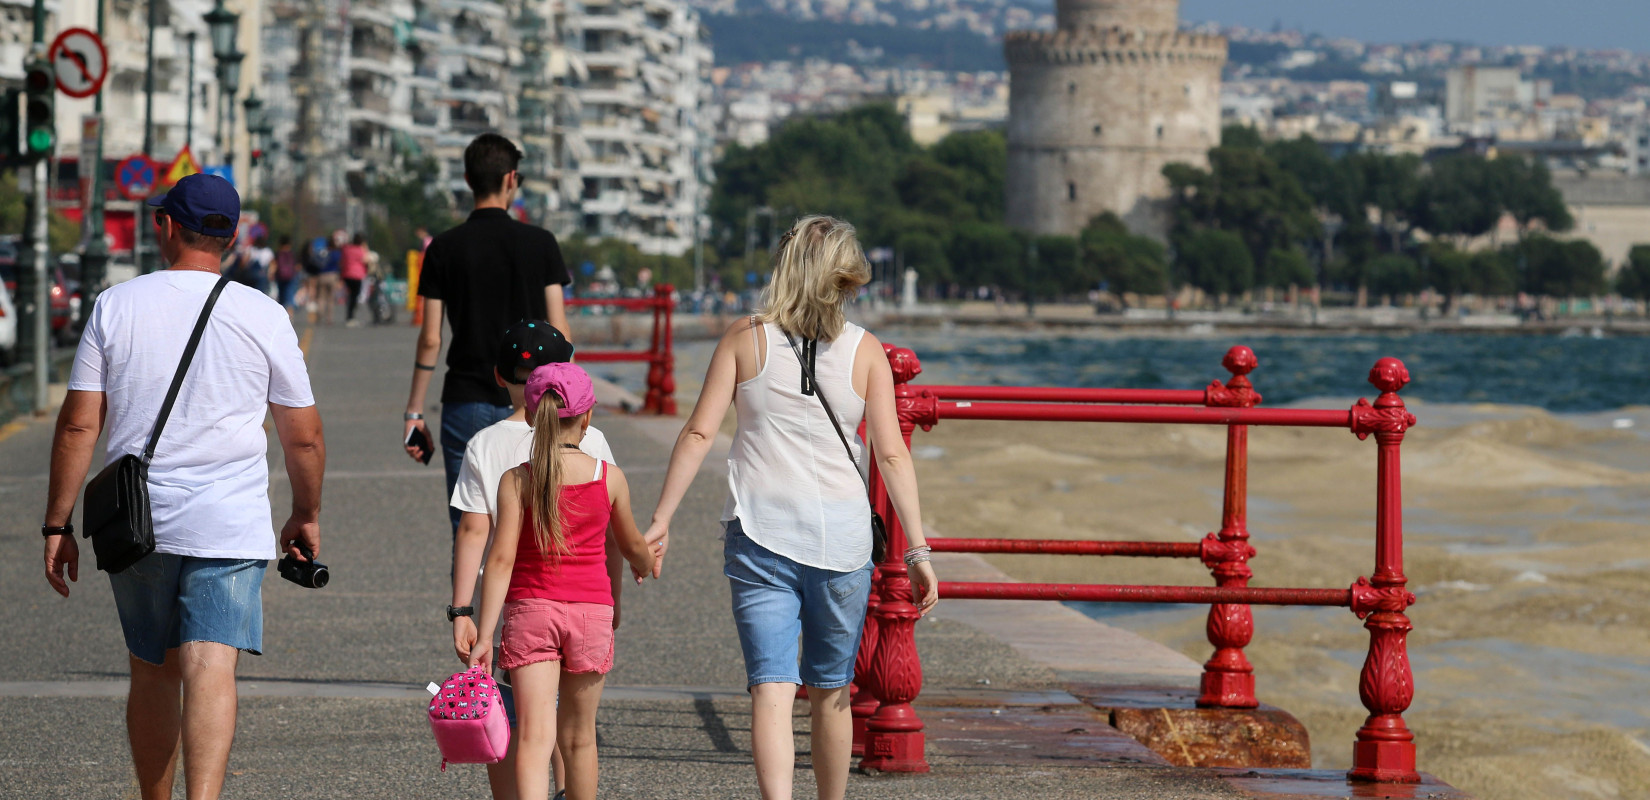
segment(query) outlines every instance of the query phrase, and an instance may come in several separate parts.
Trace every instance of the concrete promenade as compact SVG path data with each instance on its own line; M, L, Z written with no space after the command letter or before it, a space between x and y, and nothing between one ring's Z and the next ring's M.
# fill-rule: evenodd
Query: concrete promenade
M226 798L482 798L488 796L481 767L453 765L444 774L424 716L424 684L459 669L441 610L448 595L449 542L441 464L417 465L401 454L398 439L412 348L411 328L326 329L304 335L329 446L321 560L333 568L332 584L319 592L297 588L270 571L264 585L265 655L241 660L241 713ZM1109 726L1106 717L1064 691L1069 683L1184 683L1195 680L1195 666L1182 657L1054 605L950 602L918 627L927 684L921 703L934 773L919 777L854 776L848 795L860 798L1054 797L1161 798L1251 798L1211 771L1175 767ZM39 520L44 505L51 419L7 425L0 436L0 631L0 798L135 798L123 723L126 657L108 585L84 545L81 578L67 601L53 594L41 575ZM599 719L603 796L629 798L755 798L741 657L729 614L716 520L724 497L720 460L713 456L678 517L664 580L625 591L617 658ZM605 416L597 419L633 484L638 519L648 519L678 422ZM289 502L278 449L271 434L272 494L278 525ZM981 561L947 559L945 576L987 569ZM804 769L797 776L797 798L813 797L812 778ZM799 761L807 760L806 717L797 717Z

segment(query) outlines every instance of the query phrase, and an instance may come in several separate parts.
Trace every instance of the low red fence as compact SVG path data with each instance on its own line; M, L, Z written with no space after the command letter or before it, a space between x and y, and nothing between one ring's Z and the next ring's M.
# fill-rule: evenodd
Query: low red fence
M638 313L653 313L653 325L649 348L641 351L627 350L599 350L577 349L575 359L578 363L645 362L649 364L643 408L643 412L665 415L676 415L672 318L674 307L672 285L655 286L653 297L633 298L572 298L564 301L568 309L603 307Z
M1249 347L1232 347L1222 363L1232 376L1200 391L942 386L921 386L910 383L922 370L915 352L885 345L893 372L901 429L908 446L915 429L929 430L942 420L1008 420L1219 425L1228 430L1221 526L1202 540L1189 543L929 538L936 552L1023 553L1200 559L1212 572L1215 586L1112 585L940 582L939 595L949 600L996 599L1210 604L1207 633L1214 652L1203 668L1199 707L1256 708L1253 668L1242 650L1254 636L1250 605L1346 606L1363 621L1371 639L1359 686L1361 700L1370 713L1355 739L1352 779L1384 782L1418 782L1413 737L1402 717L1414 695L1405 639L1412 626L1404 612L1416 599L1405 587L1399 446L1415 420L1397 393L1410 377L1398 359L1379 359L1368 378L1381 393L1373 403L1361 399L1348 410L1256 408L1262 400L1246 376L1258 365ZM1373 577L1360 577L1346 589L1251 588L1249 560L1256 555L1246 524L1248 427L1253 425L1345 428L1362 440L1373 434L1377 444L1375 556ZM888 557L876 570L864 635L856 662L855 747L863 768L899 772L927 772L922 722L912 706L924 681L913 635L918 616L903 555L908 542L881 479L872 477L871 502L889 523Z

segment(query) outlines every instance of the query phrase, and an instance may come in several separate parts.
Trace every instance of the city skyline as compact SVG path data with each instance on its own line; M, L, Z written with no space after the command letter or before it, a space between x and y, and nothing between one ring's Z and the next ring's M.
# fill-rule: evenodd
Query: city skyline
M1419 0L1391 0L1378 4L1355 3L1348 0L1251 0L1239 4L1227 0L1182 0L1181 17L1187 24L1212 23L1268 29L1279 23L1283 28L1374 43L1400 43L1430 40L1459 41L1485 45L1535 45L1603 49L1645 50L1647 44L1642 32L1650 26L1650 4L1621 3L1615 0L1578 0L1567 5L1565 15L1550 14L1550 5L1532 0L1458 0L1442 3Z

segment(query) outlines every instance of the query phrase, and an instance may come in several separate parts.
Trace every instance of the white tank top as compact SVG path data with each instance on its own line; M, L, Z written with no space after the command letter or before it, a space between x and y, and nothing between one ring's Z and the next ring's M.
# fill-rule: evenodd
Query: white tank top
M865 331L849 322L834 341L817 343L813 372L854 452L851 462L817 397L802 391L802 368L779 326L765 322L766 351L759 373L735 387L737 429L728 459L730 496L721 520L739 519L745 535L761 546L804 565L840 572L858 570L870 560L872 549L869 507L864 479L865 449L857 434L866 404L852 386L854 357ZM800 349L804 340L792 337ZM758 340L752 327L753 348Z

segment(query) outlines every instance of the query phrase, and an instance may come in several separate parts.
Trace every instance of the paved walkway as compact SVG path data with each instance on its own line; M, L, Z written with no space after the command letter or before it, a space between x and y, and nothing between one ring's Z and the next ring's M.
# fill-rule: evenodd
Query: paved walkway
M271 575L265 584L266 653L241 661L242 709L226 798L446 798L487 796L482 769L456 765L443 774L424 719L422 685L456 670L445 619L449 538L439 461L424 468L404 458L397 443L414 333L398 328L320 329L312 337L308 356L330 446L322 535L333 582L321 591L302 590ZM1189 674L1184 662L1116 637L1127 636L1052 605L1013 620L1003 605L951 603L918 628L927 680L923 702L934 773L920 777L853 777L851 798L1043 797L1214 798L1243 796L1208 772L1170 767L1060 690L1063 682L1093 667L1108 675ZM41 578L37 523L44 503L51 425L48 419L0 432L0 558L0 798L108 798L134 796L123 726L125 655L107 581L87 563L70 599L57 598ZM664 581L625 591L618 653L599 727L604 796L646 798L755 797L741 659L730 617L716 524L724 491L715 457L682 506ZM597 419L632 480L640 520L650 514L676 424L608 416ZM288 502L277 449L273 446L275 508ZM798 760L807 760L806 718L798 717ZM1149 655L1106 666L1103 656L1121 650ZM812 797L812 777L801 771L796 796ZM952 572L981 568L983 563L954 562Z

